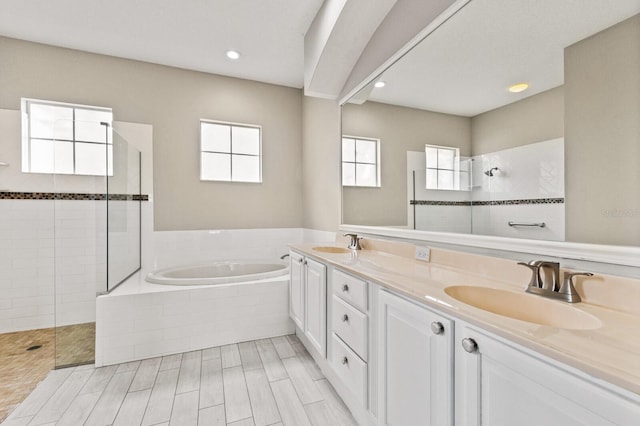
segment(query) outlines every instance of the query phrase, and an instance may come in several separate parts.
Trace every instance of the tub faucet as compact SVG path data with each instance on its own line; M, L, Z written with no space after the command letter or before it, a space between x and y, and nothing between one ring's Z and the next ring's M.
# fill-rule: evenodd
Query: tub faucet
M346 237L350 237L350 241L347 247L348 249L357 250L361 250L362 248L360 244L360 239L361 241L362 237L358 237L358 235L354 233L347 233L343 235Z

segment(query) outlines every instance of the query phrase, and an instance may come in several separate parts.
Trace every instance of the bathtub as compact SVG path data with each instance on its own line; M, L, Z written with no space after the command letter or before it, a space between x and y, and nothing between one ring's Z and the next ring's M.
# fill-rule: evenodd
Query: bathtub
M167 268L151 272L146 277L146 281L154 284L173 285L207 285L224 284L259 280L281 276L288 274L288 268L286 264L225 261L223 262L213 262Z
M96 366L103 366L207 348L293 333L296 329L289 316L289 282L288 267L275 261L267 262L245 261L240 262L226 261L167 268L149 273L136 273L112 292L97 298L96 349Z

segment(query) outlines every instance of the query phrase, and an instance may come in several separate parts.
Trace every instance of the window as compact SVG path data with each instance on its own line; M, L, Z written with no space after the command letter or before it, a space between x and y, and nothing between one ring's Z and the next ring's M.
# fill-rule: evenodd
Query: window
M22 171L30 173L48 173L104 176L113 174L112 160L113 152L111 123L113 118L112 109L29 99L22 99Z
M380 187L380 171L379 140L355 137L343 136L342 141L342 182L343 186Z
M459 173L460 165L459 149L450 147L430 145L425 145L426 159L426 189L451 190L455 190L460 189Z
M235 124L201 120L201 180L214 181L245 182L262 182L261 165L261 126Z

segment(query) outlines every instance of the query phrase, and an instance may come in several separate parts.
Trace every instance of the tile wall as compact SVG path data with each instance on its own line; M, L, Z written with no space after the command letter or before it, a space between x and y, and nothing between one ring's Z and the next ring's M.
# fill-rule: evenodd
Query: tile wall
M417 200L407 208L410 227L415 221L416 229L446 232L468 233L508 237L564 241L565 233L564 196L564 139L560 138L473 157L472 191L437 191L425 189L421 173L414 188L411 170L425 170L424 152L408 152L408 200ZM545 223L544 227L509 226L508 222L527 223ZM498 166L492 177L483 173Z

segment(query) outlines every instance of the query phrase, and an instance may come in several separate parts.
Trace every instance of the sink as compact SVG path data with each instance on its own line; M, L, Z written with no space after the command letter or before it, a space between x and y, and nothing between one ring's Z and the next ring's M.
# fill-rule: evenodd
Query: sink
M326 246L319 246L315 247L312 247L312 250L320 252L329 253L333 253L337 254L344 253L349 253L352 251L351 250L344 248L340 247Z
M445 288L445 293L457 300L471 306L500 315L531 323L565 329L580 330L596 329L602 326L601 321L590 314L575 308L564 302L547 299L537 296L524 293L519 293L486 287L474 286L453 286Z

